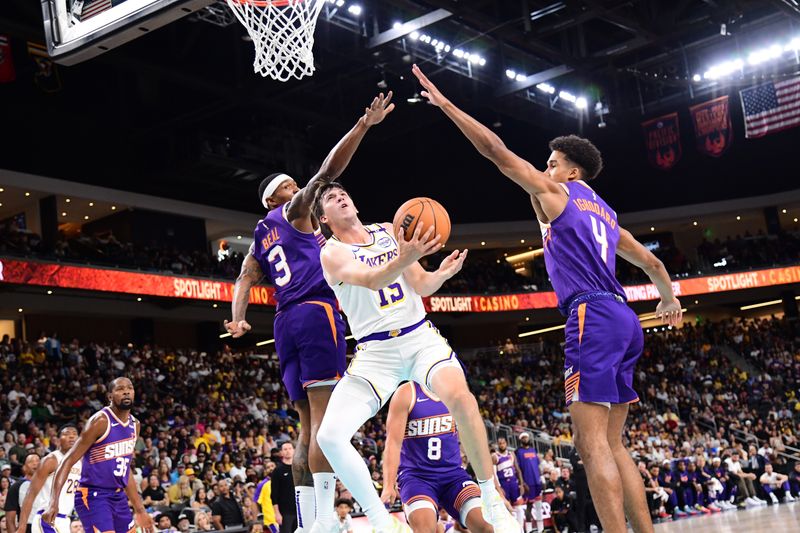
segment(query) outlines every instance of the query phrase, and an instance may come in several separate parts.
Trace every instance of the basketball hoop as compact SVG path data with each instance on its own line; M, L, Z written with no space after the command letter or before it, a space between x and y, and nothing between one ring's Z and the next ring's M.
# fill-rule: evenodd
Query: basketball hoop
M236 17L245 27L255 46L254 72L270 77L278 81L287 81L293 77L297 79L314 74L313 52L314 32L317 20L326 0L226 0Z

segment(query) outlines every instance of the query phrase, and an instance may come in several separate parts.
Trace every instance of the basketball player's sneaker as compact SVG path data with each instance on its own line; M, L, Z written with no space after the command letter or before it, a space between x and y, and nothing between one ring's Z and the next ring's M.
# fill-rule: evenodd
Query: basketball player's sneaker
M484 501L482 507L485 519L492 525L495 533L521 533L522 529L519 523L507 509L504 501L500 495L495 492L488 502Z
M373 533L412 533L412 530L408 524L402 522L398 519L392 515L389 527L385 529L375 529Z

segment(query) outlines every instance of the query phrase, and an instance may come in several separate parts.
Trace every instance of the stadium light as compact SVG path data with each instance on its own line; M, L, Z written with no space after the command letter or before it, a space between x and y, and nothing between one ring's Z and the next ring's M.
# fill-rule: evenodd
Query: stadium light
M579 97L575 102L575 107L579 109L586 109L588 105L587 99L583 97Z
M519 82L523 82L528 78L523 74L517 74L515 78L516 81Z
M219 337L220 339L230 337L233 335L230 333L223 333L225 334L220 334Z
M543 248L539 248L537 249L505 257L506 261L512 264L525 261L529 261L540 255L544 252Z
M692 79L693 79L694 82L699 82L702 80L702 76L699 74L694 74Z
M537 89L538 89L543 92L549 94L554 94L555 92L555 88L551 85L547 83L543 82L536 85Z
M770 306L778 304L782 302L782 300L778 299L776 300L772 300L759 303L742 306L740 308L741 311L754 309L764 307Z
M505 72L507 77L511 79L513 79L516 77L516 73L515 71L511 69L507 69Z
M774 44L769 47L757 50L749 54L748 59L748 63L751 65L756 65L781 57L783 51L783 47L777 44Z
M419 32L415 31L412 31L409 35L409 36L412 40L416 40L419 39L420 35Z
M393 29L397 29L401 27L402 27L402 23L397 21L393 23Z
M575 103L577 99L578 98L574 95L566 91L561 90L559 93L559 97L562 99L567 101L571 103Z

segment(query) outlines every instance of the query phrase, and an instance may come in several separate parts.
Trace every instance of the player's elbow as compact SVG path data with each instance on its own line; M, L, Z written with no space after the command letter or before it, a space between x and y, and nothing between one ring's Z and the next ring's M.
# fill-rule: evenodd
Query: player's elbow
M665 269L663 262L653 254L650 255L645 263L642 268L648 273L655 273Z

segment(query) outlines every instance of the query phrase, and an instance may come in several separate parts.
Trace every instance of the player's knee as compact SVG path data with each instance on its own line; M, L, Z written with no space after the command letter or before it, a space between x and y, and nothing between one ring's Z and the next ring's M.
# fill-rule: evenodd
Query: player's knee
M466 389L459 389L449 394L446 403L449 410L453 413L466 413L471 411L477 409L477 403L473 394Z
M348 444L346 439L342 439L338 436L338 432L323 421L316 435L317 444L322 452L327 455L343 443Z

